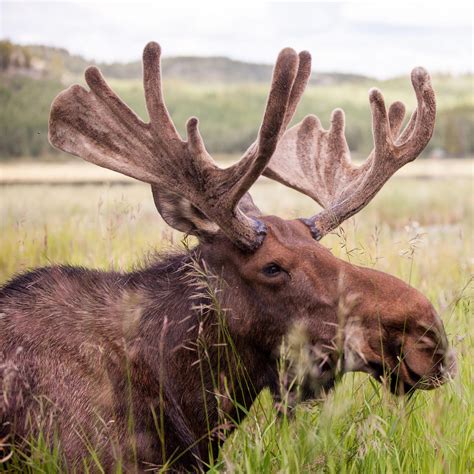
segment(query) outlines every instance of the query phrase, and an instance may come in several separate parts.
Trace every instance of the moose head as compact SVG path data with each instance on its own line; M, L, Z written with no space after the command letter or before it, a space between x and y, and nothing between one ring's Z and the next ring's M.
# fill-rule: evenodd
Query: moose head
M405 108L401 102L394 102L387 112L382 93L375 88L369 92L375 147L361 167L352 163L344 132L345 125L344 112L338 108L332 113L330 129L325 130L316 116L310 115L287 131L311 72L311 56L306 52L297 53L289 48L282 50L277 60L266 108L257 139L236 164L222 170L207 152L198 128L198 120L193 117L188 120L186 141L178 134L163 100L160 67L160 45L149 42L143 53L145 96L150 122L144 124L109 87L96 67L85 71L89 92L79 86L73 86L58 96L51 109L50 140L54 146L100 166L119 172L150 184L157 209L170 227L198 237L201 257L226 283L222 296L229 309L228 322L232 334L265 352L276 355L280 343L296 323L306 327L309 345L330 347L340 323L340 299L343 294L355 295L343 323L345 330L343 353L345 370L367 371L379 379L386 378L393 393L405 393L415 388L429 389L441 385L454 370L454 362L441 321L431 303L422 294L399 279L377 271L352 265L333 256L319 241L343 222L366 206L391 176L400 168L417 157L431 138L435 121L435 97L428 73L422 68L413 69L411 78L418 106L402 131ZM311 216L288 221L275 216L263 216L247 192L261 174L311 197L324 209Z

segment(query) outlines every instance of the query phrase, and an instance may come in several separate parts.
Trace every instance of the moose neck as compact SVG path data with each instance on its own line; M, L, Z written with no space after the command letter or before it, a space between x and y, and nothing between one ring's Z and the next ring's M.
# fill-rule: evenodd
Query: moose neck
M240 319L235 305L229 299L232 289L223 289L221 280L204 268L199 247L187 253L165 258L146 269L131 275L128 284L132 293L137 292L144 308L141 317L140 331L134 359L140 364L139 372L150 372L161 389L160 399L165 406L165 412L176 411L175 416L181 420L182 432L177 435L186 446L197 442L200 457L207 457L209 439L215 453L226 432L231 431L245 416L242 409L249 408L261 390L267 386L274 390L278 381L277 368L274 355L235 333L227 323L230 313L226 308L233 307L232 317Z

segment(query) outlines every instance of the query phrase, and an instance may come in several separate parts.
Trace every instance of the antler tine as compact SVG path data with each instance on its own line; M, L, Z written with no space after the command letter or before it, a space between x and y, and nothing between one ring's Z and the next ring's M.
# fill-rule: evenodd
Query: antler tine
M302 192L311 197L325 208L320 213L303 221L310 227L315 238L319 239L367 205L388 179L401 167L418 156L427 144L433 133L436 110L435 97L428 74L423 68L416 68L412 73L412 82L417 98L417 108L404 130L400 133L405 111L404 105L400 102L393 103L387 112L382 94L377 88L370 91L369 97L372 113L372 126L374 141L374 149L364 163L358 167L351 163L350 154L344 134L344 113L338 109L333 112L330 130L324 130L316 117L308 116L299 124L288 130L281 140L267 169L265 175Z
M293 49L285 48L280 52L274 69L271 87L257 141L252 144L239 162L225 170L231 180L235 183L232 201L235 206L265 169L276 148L278 142L284 130L288 115L288 111L292 105L291 98L293 88L298 79L298 90L300 88L301 76L298 78L299 65L299 57Z
M217 225L234 243L247 250L252 250L260 245L265 234L265 226L254 218L254 213L244 214L251 206L246 205L239 208L239 202L264 169L275 150L278 140L292 115L303 89L309 61L307 53L301 53L302 63L298 74L299 58L293 50L287 48L280 53L274 71L271 89L255 149L248 153L236 164L226 169L220 169L208 153L198 129L198 120L192 116L187 123L187 141L180 137L167 110L162 94L160 61L161 47L152 41L145 47L143 55L145 99L151 123L146 124L111 90L96 67L86 70L86 81L90 88L89 92L79 86L73 86L59 95L53 103L50 116L50 141L56 147L74 154L103 167L111 169L151 184L156 205L165 220L178 229L198 233L214 232ZM202 222L198 211L211 222L198 228L194 227L195 222L191 218L186 222L176 217L175 206L185 208Z
M114 114L122 116L125 119L123 123L128 129L135 131L136 126L139 128L145 125L143 121L122 101L108 85L100 71L97 67L91 66L86 69L85 74L85 79L87 84L91 90L99 98L112 110ZM53 104L52 111L60 109L54 106L62 95L61 93ZM87 92L79 86L72 86L73 90L76 89L79 93L79 90ZM66 95L67 91L65 91L64 95Z
M169 140L175 140L180 138L166 107L163 98L161 79L161 48L159 44L155 42L149 42L145 47L143 53L143 79L146 104L150 119L150 126L156 136L160 141L165 142Z
M396 101L390 105L388 115L391 133L392 139L398 137L402 126L406 111L405 106L401 101Z
M398 140L397 137L400 133L400 131L406 111L405 106L401 101L396 101L390 105L388 113L388 122L390 129L390 136L389 140L393 141ZM375 149L373 149L364 163L360 165L360 172L369 170L373 165ZM373 127L376 126L376 122L373 118ZM349 150L347 148L347 156L350 156ZM408 124L404 131L405 132L409 128ZM342 138L345 143L345 137L343 136ZM416 110L415 115L416 117Z
M431 79L427 71L421 67L417 67L412 71L411 78L412 83L417 99L417 107L406 129L401 135L397 144L401 153L408 162L416 158L426 146L431 138L433 133L436 116L436 100L434 91L431 84Z
M296 74L290 94L283 122L279 130L280 135L285 132L295 113L298 104L305 90L311 74L311 54L307 51L303 51L298 54L298 66ZM258 144L258 140L252 144L244 155L247 158L254 158Z
M369 92L369 102L371 107L372 117L372 131L374 143L374 155L375 159L381 159L388 150L391 144L389 122L388 115L386 110L384 98L380 90L376 89L371 89Z
M300 100L305 90L311 74L311 54L307 51L303 51L299 53L298 71L292 87L287 110L285 116L284 122L281 129L284 132L292 119L295 113Z

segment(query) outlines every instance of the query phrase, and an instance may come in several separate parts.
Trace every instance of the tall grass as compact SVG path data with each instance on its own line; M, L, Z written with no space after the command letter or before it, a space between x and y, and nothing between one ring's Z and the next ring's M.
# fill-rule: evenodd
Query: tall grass
M451 383L431 392L418 391L410 400L394 398L367 375L347 374L325 401L300 404L291 414L277 414L269 393L264 391L247 414L247 418L225 443L218 459L213 459L209 468L210 472L267 472L304 473L309 472L360 473L465 473L474 471L474 348L472 274L474 255L472 236L474 209L472 197L473 182L469 179L437 180L396 179L390 182L370 206L323 241L337 255L353 263L372 267L394 274L418 288L430 298L444 320L450 342L458 353L459 376ZM14 274L36 266L58 263L128 270L140 263L145 255L170 244L179 244L181 236L167 228L157 215L147 186L117 186L11 186L0 189L0 282L4 282ZM275 183L256 185L253 194L263 211L289 218L314 213L315 203ZM43 439L31 439L30 454L15 451L9 465L12 472L58 472L62 469L59 452L49 450Z

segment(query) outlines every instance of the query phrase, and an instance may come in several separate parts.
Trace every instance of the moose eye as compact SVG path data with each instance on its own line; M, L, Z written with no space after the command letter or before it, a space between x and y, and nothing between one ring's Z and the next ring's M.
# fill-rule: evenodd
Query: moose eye
M278 264L274 263L270 263L263 268L262 271L265 275L269 277L273 277L277 276L282 272L284 271Z

